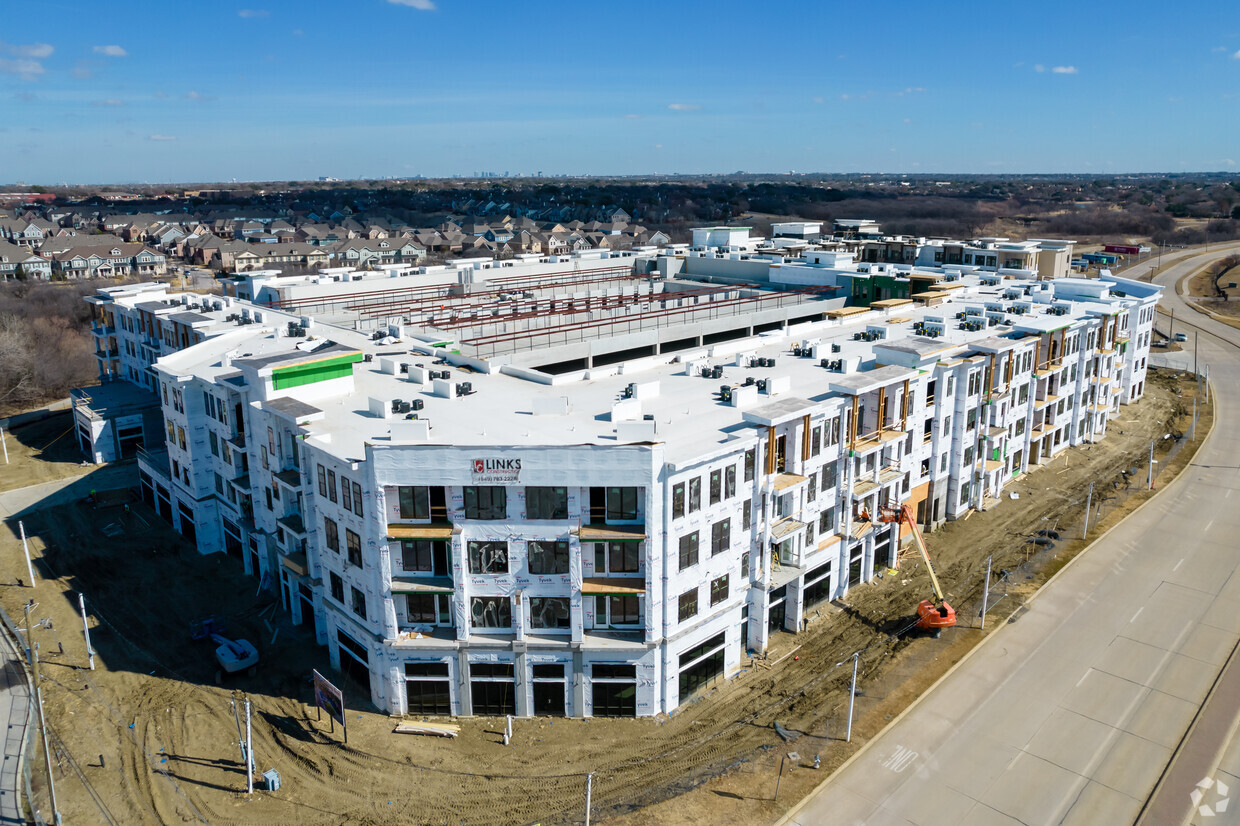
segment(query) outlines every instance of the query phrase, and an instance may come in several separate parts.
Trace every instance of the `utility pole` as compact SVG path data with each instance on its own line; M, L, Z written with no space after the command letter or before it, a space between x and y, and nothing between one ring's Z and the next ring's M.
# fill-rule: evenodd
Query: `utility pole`
M90 670L95 670L95 653L91 644L84 599L84 595L79 592L79 605L82 618L84 634L88 656Z
M9 464L9 457L7 451L7 443L5 439L3 428L0 428L0 443L3 447L4 458L6 464Z
M1198 372L1198 340L1199 336L1197 331L1194 331L1194 373L1197 374L1198 380L1200 382L1200 376Z
M987 563L986 576L984 584L983 601L980 628L984 630L988 603L989 582L991 577L992 556L988 556Z
M1170 327L1168 335L1168 339L1169 341L1173 339L1174 331L1174 308L1170 308Z
M1087 538L1090 515L1094 483L1091 481L1089 485L1085 514L1085 518L1082 536L1082 541Z
M246 763L247 785L247 794L253 794L253 764L251 713L251 702L247 695L245 699L246 729Z
M38 644L31 644L31 658L34 686L36 707L43 743L49 793L53 815L54 822L57 826L61 825L61 816L58 809L54 784L52 761L48 741L47 727L43 709L40 680ZM26 626L29 630L29 622Z
M592 785L593 772L589 772L587 775L585 803L585 826L590 826L591 807Z
M27 540L24 530L24 523L19 521L19 527L20 535L25 555L29 578L29 587L35 587L35 578ZM26 628L30 629L28 623Z
M846 742L851 742L851 733L856 692L859 652L855 652L853 659L853 665L848 718L846 734Z

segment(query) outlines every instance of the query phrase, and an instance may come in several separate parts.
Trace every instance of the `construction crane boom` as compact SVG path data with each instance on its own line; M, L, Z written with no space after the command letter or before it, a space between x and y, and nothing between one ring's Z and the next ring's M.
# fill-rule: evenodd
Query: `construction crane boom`
M898 508L884 507L880 509L880 520L885 523L906 523L911 527L918 550L929 574L935 599L935 603L925 600L918 607L918 626L938 632L942 628L954 626L956 622L954 610L947 604L945 596L928 554L919 526L908 505L902 505Z

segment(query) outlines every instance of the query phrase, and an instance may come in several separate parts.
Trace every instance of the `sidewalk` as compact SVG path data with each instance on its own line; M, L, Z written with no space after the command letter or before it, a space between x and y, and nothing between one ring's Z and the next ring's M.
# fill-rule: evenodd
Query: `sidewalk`
M0 673L0 720L4 725L3 761L0 765L0 824L23 824L27 821L23 818L20 789L22 785L22 753L31 714L29 691L21 655L6 631L0 630L0 659L3 663Z

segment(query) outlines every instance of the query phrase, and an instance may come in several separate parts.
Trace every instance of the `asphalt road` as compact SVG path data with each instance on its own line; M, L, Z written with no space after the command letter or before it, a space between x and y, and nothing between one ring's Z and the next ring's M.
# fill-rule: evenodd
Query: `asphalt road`
M824 824L1132 824L1165 772L1160 792L1173 815L1159 823L1181 823L1190 815L1199 766L1214 763L1231 727L1189 728L1240 638L1240 430L1240 350L1214 337L1202 334L1197 345L1201 364L1211 364L1218 424L1190 467L1164 491L1099 540L1040 593L1017 622L1003 626L936 687L780 822L808 826ZM1240 331L1206 319L1169 294L1164 303L1176 307L1177 330L1182 319L1240 343ZM1180 261L1166 255L1157 281L1174 291L1174 281L1206 260ZM1209 820L1215 823L1240 822L1240 805ZM1224 720L1235 720L1237 708L1216 692Z

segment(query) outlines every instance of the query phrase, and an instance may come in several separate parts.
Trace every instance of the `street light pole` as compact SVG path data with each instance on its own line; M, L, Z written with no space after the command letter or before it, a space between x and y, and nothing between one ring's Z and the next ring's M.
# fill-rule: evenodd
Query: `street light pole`
M852 678L850 692L848 719L846 735L846 742L851 742L851 733L855 700L859 656L859 652L855 652L853 659L853 663Z

